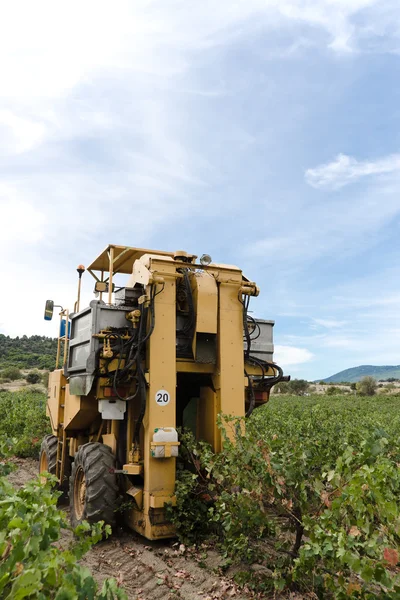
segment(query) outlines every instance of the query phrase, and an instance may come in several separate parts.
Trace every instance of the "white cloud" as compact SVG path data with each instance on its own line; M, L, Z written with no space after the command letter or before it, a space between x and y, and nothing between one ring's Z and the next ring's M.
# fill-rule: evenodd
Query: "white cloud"
M275 345L274 352L274 361L278 364L283 368L290 367L294 367L301 364L308 362L312 360L314 355L307 349L293 346L279 345Z
M29 150L41 142L44 136L45 130L44 124L36 121L25 116L21 118L10 110L0 110L0 152L3 147L3 152L13 153L14 152L19 153L24 152Z
M37 242L44 237L44 230L46 219L43 213L35 207L18 197L18 194L14 188L6 185L0 184L0 204L1 224L0 247L5 246L10 243L14 243L24 248L26 243L32 243Z
M282 56L294 58L316 48L320 56L362 51L367 39L388 34L379 0L252 0L191 3L183 0L121 0L113 5L103 0L67 3L17 1L0 3L0 125L2 240L22 247L13 251L10 281L18 276L21 282L15 290L22 305L3 297L0 308L14 334L29 333L20 317L29 275L29 299L39 320L29 319L30 332L42 332L42 303L47 294L64 303L68 280L75 291L74 271L76 264L89 259L109 242L179 248L181 238L193 232L200 217L209 212L207 228L197 225L207 243L214 243L224 260L225 252L240 253L231 241L240 237L225 206L241 177L248 188L249 208L253 185L253 164L241 166L235 152L243 146L250 157L253 145L268 163L269 139L274 153L279 154L280 132L269 122L270 132L258 131L254 124L269 118L269 109L280 103L280 93L296 99L296 84L285 91L273 90L275 62ZM334 247L346 250L347 240L360 240L396 213L395 203L389 197L384 207L379 200L360 217L361 200L350 209L345 205L327 207L305 207L300 219L285 202L277 202L267 216L273 218L281 210L283 226L268 227L267 239L254 243L256 253L292 264L331 252ZM282 356L291 365L311 360L309 350L287 346ZM259 50L272 58L265 70L250 57ZM313 84L311 70L299 63L300 78ZM372 11L371 26L367 31L362 24L362 15L367 8ZM239 169L222 170L235 157ZM263 213L251 225L268 222ZM248 218L243 211L237 221L238 227ZM238 112L231 99L237 99L243 108ZM357 234L348 231L357 220ZM207 113L217 116L214 122L207 120ZM293 128L285 113L285 127ZM221 154L220 166L213 160ZM44 267L43 255L50 259Z
M307 200L291 197L277 203L275 222L281 218L286 227L276 227L259 239L253 240L243 251L249 259L265 261L266 265L272 256L275 264L279 263L286 272L290 268L293 275L296 264L303 269L308 264L339 253L342 258L364 252L381 242L387 225L400 215L400 154L391 156L374 163L357 163L357 178L371 174L387 173L384 182L379 178L373 178L367 189L356 189L350 197L344 192L332 195L327 203L319 196ZM315 174L309 177L315 188L319 180L321 189L329 179L331 187L340 187L356 175L339 169L335 161L332 171L329 164L314 170Z
M329 329L334 328L339 328L343 327L346 323L346 321L331 319L322 319L316 318L312 320L315 324Z
M362 178L372 175L386 174L396 172L400 172L400 154L392 154L374 161L360 161L350 156L343 154L339 154L334 161L319 166L311 169L307 169L305 173L305 179L308 184L314 188L327 189L339 189Z

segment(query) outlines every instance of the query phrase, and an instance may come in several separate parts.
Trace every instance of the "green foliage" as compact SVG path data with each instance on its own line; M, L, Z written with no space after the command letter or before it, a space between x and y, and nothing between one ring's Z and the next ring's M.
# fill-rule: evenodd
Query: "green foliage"
M290 392L290 387L289 382L280 382L274 386L273 389L273 393L289 394Z
M49 371L46 371L42 376L42 382L44 386L47 390L48 387L49 379Z
M328 386L325 391L325 394L330 396L335 395L337 395L341 393L341 389L337 386Z
M42 439L49 431L49 421L46 415L46 398L42 391L33 389L25 389L20 391L10 392L0 392L0 436L16 439L14 450L15 454L22 457L33 456L37 457Z
M223 452L214 455L208 446L197 444L186 436L184 440L185 458L191 465L190 484L178 488L178 503L174 517L179 529L179 517L183 510L186 521L194 519L196 526L193 530L194 538L213 532L228 558L260 562L268 575L251 576L252 584L264 591L271 584L278 590L288 587L314 593L320 598L384 598L394 600L400 596L400 576L396 568L399 560L400 538L400 399L394 396L380 397L378 401L374 399L333 395L328 398L321 396L302 398L274 396L268 405L256 410L246 424L245 432L233 421L227 418L226 431L236 431L234 443L225 436Z
M25 378L28 384L36 384L40 382L41 382L42 378L41 374L36 370L35 370L28 373Z
M11 366L2 370L1 374L3 380L6 379L13 381L20 379L22 376L21 372L18 367Z
M373 396L376 392L377 387L377 383L374 378L369 376L365 376L358 382L356 388L359 394L365 396Z
M280 393L285 394L304 395L309 389L309 383L305 380L301 380L295 379L288 382L281 382L276 385L274 391Z
M290 393L301 396L305 394L308 390L309 386L309 384L306 380L298 379L294 379L289 382L290 389Z
M57 349L57 340L55 339L36 335L28 337L25 335L21 337L12 338L0 333L0 367L3 368L10 366L27 369L35 368L42 369L54 369Z
M196 543L208 535L212 534L213 527L208 517L208 509L212 499L211 491L212 487L209 480L209 465L212 461L214 455L209 444L201 441L195 441L192 432L180 433L181 450L180 458L177 464L177 472L176 491L177 503L176 507L167 506L167 515L178 531L181 541L185 543Z
M86 523L76 529L74 533L78 540L72 541L66 550L61 550L55 543L60 539L61 531L70 529L64 512L57 509L57 496L51 488L52 480L51 476L44 485L37 478L18 490L14 489L4 476L6 473L1 468L5 461L4 444L0 444L0 596L5 600L19 600L23 598L34 600L54 599L59 600L127 600L125 592L118 587L115 580L105 580L101 591L89 571L77 564L88 549L105 535L111 533L109 528L100 523L93 527Z

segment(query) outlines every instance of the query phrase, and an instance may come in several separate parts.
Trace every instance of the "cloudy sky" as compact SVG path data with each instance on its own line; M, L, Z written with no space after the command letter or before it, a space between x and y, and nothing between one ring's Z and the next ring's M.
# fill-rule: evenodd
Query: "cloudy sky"
M212 254L213 260L238 265L261 286L262 295L253 302L254 315L275 319L276 358L293 377L320 378L359 364L400 364L400 127L400 6L397 0L226 0L213 1L165 0L30 2L16 0L0 4L0 245L3 257L0 332L11 335L34 334L56 335L56 324L43 322L43 304L47 296L64 305L74 303L77 263L88 263L109 243ZM84 281L88 293L93 286L88 276Z

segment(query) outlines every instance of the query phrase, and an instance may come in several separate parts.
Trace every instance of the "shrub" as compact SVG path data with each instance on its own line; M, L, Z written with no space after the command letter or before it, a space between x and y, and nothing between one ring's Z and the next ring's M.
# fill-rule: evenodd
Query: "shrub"
M299 379L295 379L291 381L290 380L289 386L290 384L290 391L294 394L299 396L303 395L307 392L309 387L309 383L305 380Z
M8 378L12 381L18 380L18 379L22 378L22 374L20 370L16 367L11 366L4 369L1 374L3 379L4 378Z
M206 443L200 444L182 435L183 456L189 467L177 488L177 508L170 508L179 535L185 535L192 520L192 538L198 540L204 535L213 534L229 560L263 562L258 576L250 575L246 582L264 591L271 585L278 590L296 587L315 597L344 599L351 596L364 599L381 598L397 600L400 587L400 574L396 568L399 561L400 483L398 433L400 422L398 401L393 396L380 399L379 406L370 399L317 398L273 398L267 406L257 409L246 423L246 431L232 419L225 419L236 435L234 442L225 436L222 453L214 454Z
M44 484L40 482L39 477L17 490L5 478L9 468L4 458L4 444L0 446L0 597L9 600L27 598L34 600L52 598L70 600L76 599L89 600L127 600L124 590L119 589L116 580L106 579L101 590L88 570L77 563L92 545L111 532L109 528L100 523L91 528L86 522L74 531L78 541L72 539L67 549L62 550L55 544L60 538L62 529L72 531L66 520L65 513L57 509L57 495L51 488L53 477Z
M364 376L357 384L357 390L360 395L367 396L372 396L376 393L377 385L376 381L373 377L369 376Z
M46 400L45 396L41 390L33 390L26 389L13 392L4 392L0 394L0 436L16 439L15 450L16 455L22 457L33 456L37 456L42 439L50 431L48 418L46 416Z
M47 371L42 374L42 382L45 388L48 388L49 376L49 371Z
M42 378L41 374L36 370L28 373L25 378L28 384L36 384L40 382Z
M335 386L328 386L325 391L325 394L330 396L339 394L340 392L341 394L341 390L339 387Z
M290 383L288 382L279 382L279 383L275 385L272 389L274 393L277 393L286 394L290 393Z

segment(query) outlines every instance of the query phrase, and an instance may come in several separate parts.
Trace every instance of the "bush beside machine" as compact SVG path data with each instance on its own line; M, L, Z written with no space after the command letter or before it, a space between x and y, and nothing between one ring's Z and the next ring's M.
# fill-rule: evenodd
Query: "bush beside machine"
M60 336L58 346L56 370L50 374L47 409L53 435L43 440L39 470L50 470L58 479L60 488L69 495L72 522L104 520L113 526L118 496L123 496L126 522L132 528L150 540L172 537L175 531L166 518L165 503L175 504L175 464L179 448L178 427L191 427L197 438L207 441L217 453L222 447L222 438L216 422L219 415L249 416L256 407L268 401L271 387L283 378L282 369L273 362L272 321L256 320L248 314L249 299L260 292L255 283L248 280L236 266L213 264L209 255L203 255L198 264L195 256L182 251L173 253L113 245L109 245L86 269L94 277L96 299L80 311L80 289L83 266L78 267L79 278L78 297L72 314L60 307ZM54 303L46 301L45 319L51 319ZM119 288L115 282L122 275L128 276L125 286Z

